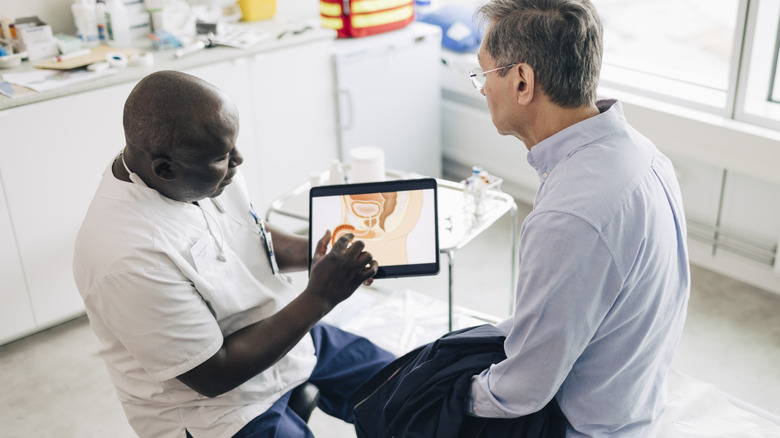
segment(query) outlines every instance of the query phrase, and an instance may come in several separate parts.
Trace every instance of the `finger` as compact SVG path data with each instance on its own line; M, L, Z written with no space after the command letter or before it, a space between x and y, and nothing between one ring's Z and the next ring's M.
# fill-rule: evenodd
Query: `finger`
M368 252L364 251L364 252L359 253L357 257L356 258L357 263L360 265L368 265L373 259L372 253Z
M324 255L327 251L327 246L330 241L331 231L327 229L324 235L319 241L316 248L315 253L320 256Z
M373 277L377 274L378 270L378 265L377 261L373 260L363 269L363 273L366 277L366 281L369 279L373 280L372 277Z
M365 247L365 242L361 240L353 240L351 244L347 249L351 251L356 251L357 254L361 254L361 253Z
M350 233L346 233L340 237L339 238L335 243L333 246L333 250L342 250L346 249L349 244L354 238L354 234Z

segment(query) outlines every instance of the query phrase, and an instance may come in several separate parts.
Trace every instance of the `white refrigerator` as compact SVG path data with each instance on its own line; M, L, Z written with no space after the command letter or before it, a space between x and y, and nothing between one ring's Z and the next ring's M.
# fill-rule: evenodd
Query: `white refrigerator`
M414 22L403 29L362 38L338 39L335 44L335 60L338 94L341 158L344 163L349 163L349 150L361 146L378 146L385 151L385 168L413 172L424 176L441 177L442 169L441 124L441 32L440 27Z

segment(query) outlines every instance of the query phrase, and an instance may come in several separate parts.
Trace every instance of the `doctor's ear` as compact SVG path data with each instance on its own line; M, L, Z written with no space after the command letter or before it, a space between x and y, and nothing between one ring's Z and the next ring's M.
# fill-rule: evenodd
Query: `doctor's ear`
M152 169L155 175L159 178L165 180L170 180L174 178L174 173L172 169L171 164L169 160L165 158L155 158L151 163Z

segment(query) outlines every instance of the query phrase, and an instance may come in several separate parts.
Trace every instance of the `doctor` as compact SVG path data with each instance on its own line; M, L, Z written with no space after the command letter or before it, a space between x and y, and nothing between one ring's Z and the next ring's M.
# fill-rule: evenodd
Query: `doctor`
M320 388L322 410L349 422L353 414L346 400L352 390L391 360L393 356L362 338L317 322L377 272L377 264L352 235L341 236L326 255L330 232L319 241L307 287L298 294L279 272L307 269L308 240L263 224L251 208L243 179L236 169L244 160L235 145L239 127L237 108L220 90L195 77L180 72L164 71L150 74L133 89L124 106L125 147L106 170L77 237L73 272L101 353L130 423L141 437L313 436L304 422L286 406L291 389L308 380Z
M519 276L513 317L498 325L506 334L505 359L473 377L466 412L477 417L505 418L526 416L557 403L568 420L567 437L654 437L664 408L666 375L683 329L689 292L689 276L685 221L680 192L671 162L647 139L628 124L619 101L596 99L602 52L602 28L596 9L589 0L490 0L477 11L488 23L478 56L480 68L470 72L474 85L486 98L493 123L500 134L515 136L528 150L527 160L541 178L533 209L523 223L520 236Z

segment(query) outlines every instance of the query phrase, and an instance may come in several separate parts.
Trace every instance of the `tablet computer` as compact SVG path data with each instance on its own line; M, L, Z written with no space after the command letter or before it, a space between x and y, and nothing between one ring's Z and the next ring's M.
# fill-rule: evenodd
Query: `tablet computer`
M431 177L422 179L396 180L355 184L321 186L310 189L309 212L309 268L318 242L327 230L333 232L328 251L340 236L350 232L365 243L365 251L370 252L379 265L379 270L375 278L433 275L439 273L439 255L437 197L437 181Z

